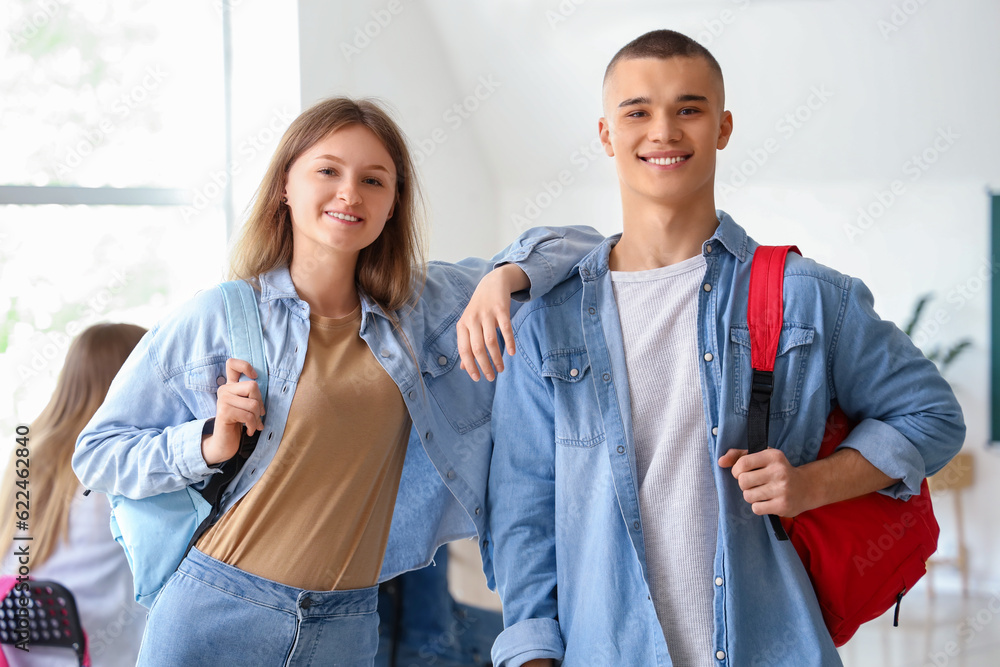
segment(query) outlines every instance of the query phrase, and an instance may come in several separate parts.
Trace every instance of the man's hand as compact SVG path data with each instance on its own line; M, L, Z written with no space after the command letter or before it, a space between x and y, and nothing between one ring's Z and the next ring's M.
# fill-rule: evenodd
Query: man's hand
M214 465L228 460L234 456L239 448L242 430L245 424L248 436L263 428L264 403L256 380L257 374L249 362L232 358L227 360L226 366L227 382L217 390L217 410L213 433L202 437L202 451L203 457L208 465ZM252 380L240 381L241 374L247 375Z
M782 450L770 448L751 455L745 450L731 449L719 459L719 465L724 468L732 468L732 474L737 479L745 500L752 504L752 511L758 515L773 515L791 517L818 506L814 499L808 473L791 465Z
M717 461L722 468L732 468L732 474L737 479L746 501L751 503L753 512L758 515L771 514L784 517L793 517L808 510L885 489L900 481L884 474L855 449L842 446L826 458L795 467L790 464L781 450L771 448L751 455L745 450L731 449Z
M494 366L497 373L503 371L502 351L500 350L497 329L501 331L505 341L507 354L515 354L514 337L510 319L510 308L511 294L530 287L530 282L523 270L512 264L507 264L490 272L481 280L457 324L457 338L462 367L474 381L480 380L480 369L489 381L495 380Z

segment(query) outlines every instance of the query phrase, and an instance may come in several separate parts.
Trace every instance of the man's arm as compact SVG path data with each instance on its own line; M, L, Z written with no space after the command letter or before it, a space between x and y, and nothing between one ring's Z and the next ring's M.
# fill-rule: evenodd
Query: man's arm
M879 491L902 499L918 493L922 479L943 467L961 447L966 432L962 412L952 390L935 367L894 324L880 319L873 309L873 296L862 282L854 279L847 293L843 319L831 347L828 365L836 401L848 416L859 423L835 452L826 458L793 468L780 450L770 449L748 456L745 450L729 450L718 462L723 467L731 467L755 513L792 517L809 509Z
M537 350L524 349L525 341L520 338L521 353L508 360L507 371L499 378L494 403L492 425L495 444L491 466L487 498L489 532L493 551L493 564L498 593L502 599L505 629L495 641L492 656L497 667L515 667L535 660L562 659L564 648L557 620L555 536L555 447L553 397L550 386L537 374Z
M604 236L587 226L533 227L524 232L509 246L489 260L469 258L452 265L452 270L475 291L457 326L458 343L462 366L475 381L480 379L480 369L490 382L495 378L493 367L499 372L504 370L497 329L501 330L508 354L515 354L509 319L522 302L545 294L572 274L578 262L604 240Z

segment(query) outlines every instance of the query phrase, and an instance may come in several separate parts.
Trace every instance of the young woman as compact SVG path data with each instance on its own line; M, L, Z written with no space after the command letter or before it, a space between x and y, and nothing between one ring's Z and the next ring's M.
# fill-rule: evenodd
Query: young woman
M234 254L232 273L257 287L270 382L266 403L262 399L250 365L227 354L227 332L220 290L205 291L155 328L128 361L100 411L78 442L73 466L88 488L139 498L202 483L238 449L241 430L261 431L256 449L223 497L223 516L197 543L151 607L139 665L294 664L370 665L377 648L376 582L429 563L440 543L478 534L486 563L490 557L483 510L488 469L493 385L467 377L502 369L496 328L509 332L510 294L530 287L532 297L558 284L602 237L580 229L530 230L494 261L466 260L457 264L422 264L417 223L418 186L403 136L388 115L372 102L337 98L314 105L291 124L272 159Z
M125 555L108 532L110 508L103 494L84 495L70 464L76 438L101 404L115 375L146 330L131 324L97 324L81 332L71 344L50 401L29 428L29 464L30 544L29 555L30 578L37 580L51 580L65 585L75 597L84 630L88 635L91 655L98 665L117 667L134 665L145 623L144 609L133 601L131 575ZM3 479L6 511L0 519L0 544L5 544L3 574L16 573L19 565L13 555L13 538L23 533L15 530L15 491L19 492L15 449ZM35 667L77 664L73 652L62 648L31 646L28 653L7 645L3 649L11 664Z

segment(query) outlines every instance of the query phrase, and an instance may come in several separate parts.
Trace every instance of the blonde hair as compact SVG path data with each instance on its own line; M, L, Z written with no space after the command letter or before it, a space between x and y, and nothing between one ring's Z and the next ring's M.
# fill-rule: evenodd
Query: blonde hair
M130 324L97 324L86 329L75 338L70 346L54 392L49 402L29 429L31 518L29 531L32 537L32 564L37 566L49 558L59 541L67 537L69 526L68 518L71 502L80 485L71 467L71 459L77 438L103 401L113 379L132 350L146 332L144 328ZM9 509L0 518L0 544L10 545L15 535L15 504L18 479L15 448L4 476L2 496L9 499L3 506Z
M230 271L230 278L252 281L260 274L291 263L293 246L290 209L281 200L289 170L297 158L323 138L343 127L355 124L368 128L380 139L394 162L396 174L394 211L378 238L360 252L355 275L357 286L389 314L412 301L422 286L426 270L419 210L422 203L412 160L403 135L395 121L374 100L337 97L321 101L305 111L293 121L282 137L255 196L249 216L233 249Z

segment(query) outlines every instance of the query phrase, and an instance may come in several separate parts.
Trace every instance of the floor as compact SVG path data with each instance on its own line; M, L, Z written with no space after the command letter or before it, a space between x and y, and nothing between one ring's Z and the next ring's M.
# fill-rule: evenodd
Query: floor
M845 667L1000 667L1000 592L970 592L967 598L958 593L937 590L934 596L930 595L925 577L904 599L901 607L899 627L892 627L893 611L861 627L858 632L840 651Z

